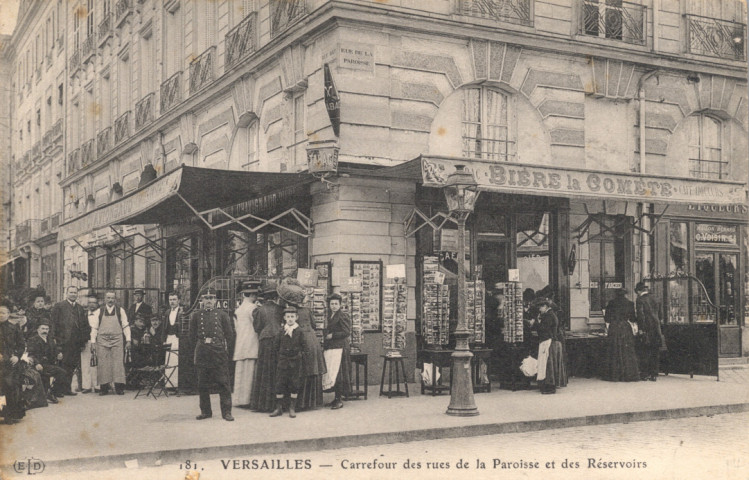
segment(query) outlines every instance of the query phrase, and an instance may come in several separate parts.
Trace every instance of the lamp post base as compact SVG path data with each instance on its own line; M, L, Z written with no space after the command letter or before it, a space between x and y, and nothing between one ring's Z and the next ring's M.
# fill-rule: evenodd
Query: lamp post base
M446 412L448 415L457 416L477 416L479 413L474 401L473 388L471 374L471 359L474 355L467 349L461 349L455 351L452 355L452 383L450 403Z

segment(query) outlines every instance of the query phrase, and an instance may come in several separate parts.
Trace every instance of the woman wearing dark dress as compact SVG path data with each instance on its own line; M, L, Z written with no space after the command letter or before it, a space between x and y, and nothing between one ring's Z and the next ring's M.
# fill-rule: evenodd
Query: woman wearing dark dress
M552 308L552 302L545 298L535 300L534 305L539 310L539 319L535 326L538 333L538 370L537 379L542 394L556 394L556 387L563 387L567 385L567 375L564 360L563 344L560 340L559 321Z
M333 409L338 409L343 407L342 399L350 394L351 386L351 370L350 347L350 340L352 325L351 321L347 313L341 311L341 296L337 294L333 294L328 299L329 310L332 316L329 318L324 339L324 350L330 350L341 349L340 362L335 380L335 399L328 405ZM327 365L328 370L335 369L333 365Z
M323 405L322 376L327 371L322 348L319 340L315 332L315 326L312 311L307 307L303 306L306 295L300 284L294 279L287 278L280 283L277 290L279 296L287 305L291 305L297 308L298 317L297 322L300 330L304 335L304 350L302 356L302 377L297 402L297 410L312 409Z
M615 298L606 305L604 319L607 326L606 358L604 364L603 379L610 381L640 381L637 357L635 349L635 339L630 322L634 323L636 318L634 304L626 298L626 289L617 289Z
M264 412L272 412L276 404L275 386L277 359L276 338L282 330L283 314L284 309L279 305L277 295L275 283L269 283L263 287L262 292L265 302L253 311L253 327L259 338L258 356L255 368L250 399L249 408L255 411Z

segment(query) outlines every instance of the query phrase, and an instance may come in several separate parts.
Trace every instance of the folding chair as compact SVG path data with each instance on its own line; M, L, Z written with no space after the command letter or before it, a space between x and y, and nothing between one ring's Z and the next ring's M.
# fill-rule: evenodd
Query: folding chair
M155 365L149 365L136 369L138 384L137 386L138 390L134 398L138 398L140 395L151 396L155 399L162 395L169 397L166 391L166 386L169 379L166 373L166 356L171 350L171 344L166 344L158 347L154 350L152 358L155 358Z

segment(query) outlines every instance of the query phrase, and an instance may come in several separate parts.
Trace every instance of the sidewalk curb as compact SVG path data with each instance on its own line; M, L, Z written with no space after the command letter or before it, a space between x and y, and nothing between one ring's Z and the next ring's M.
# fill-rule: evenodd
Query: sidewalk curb
M180 463L188 459L193 460L231 459L256 455L285 454L291 453L429 440L525 432L574 427L659 420L745 412L749 412L749 403L732 404L634 412L628 412L567 418L484 424L415 430L400 432L385 432L261 443L219 446L146 452L50 461L44 465L47 472L57 472L122 468L125 461L137 460L140 467L155 467L157 460L163 465ZM13 467L4 465L0 471Z

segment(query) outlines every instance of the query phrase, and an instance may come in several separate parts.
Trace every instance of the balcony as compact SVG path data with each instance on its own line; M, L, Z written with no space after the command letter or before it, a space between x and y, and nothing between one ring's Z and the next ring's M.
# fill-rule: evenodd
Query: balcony
M599 2L595 0L584 0L582 10L581 33L588 36L618 40L629 44L646 45L647 8L645 6L626 2Z
M85 65L88 61L96 52L96 48L95 39L94 35L89 35L84 41L81 47L81 60Z
M687 49L689 53L739 61L744 61L746 57L745 53L746 25L741 23L694 15L685 15L687 26Z
M100 23L98 29L98 42L100 47L106 43L108 39L113 38L113 24L114 22L113 15L110 13L105 15L103 20Z
M476 18L481 18L495 21L499 23L508 23L527 26L533 26L533 0L458 0L458 14Z
M111 138L111 127L108 127L98 132L96 139L96 148L97 158L99 158L106 154L112 147Z
M68 155L68 163L67 167L68 175L71 175L81 169L80 160L80 149L76 149Z
M71 76L75 74L81 66L81 53L80 49L76 49L71 55L69 61L69 68Z
M133 7L132 0L118 0L115 6L115 27L120 28L122 24L133 12Z
M154 97L154 93L150 93L137 102L135 106L135 130L137 131L152 121L154 117L153 109Z
M160 91L160 113L163 114L181 101L182 94L181 93L181 76L182 72L180 71L171 76L171 77L161 84Z
M33 145L31 152L31 158L32 162L36 163L42 159L42 153L41 142L38 142Z
M41 229L40 228L41 224L40 220L30 219L16 225L16 233L15 238L17 246L21 246L34 240L39 238Z
M197 92L207 85L213 80L214 74L214 60L216 47L212 46L191 62L189 66L189 90L191 95ZM284 2L276 2L279 3L286 3Z
M270 2L271 14L271 37L274 37L285 30L306 14L305 0L286 0Z
M127 111L115 120L114 144L117 145L131 136L130 121L131 112Z
M225 36L226 56L226 67L228 68L236 64L248 55L255 51L256 46L255 42L256 30L256 14L253 12L243 20Z
M54 149L56 147L61 145L60 141L62 137L62 119L60 119L49 129L45 133L43 137L42 144L45 151L49 151Z
M60 221L61 217L61 213L59 212L41 220L40 225L40 238L45 236L56 232L59 228Z
M94 138L84 143L81 147L81 166L85 168L93 163L96 159L96 139Z

